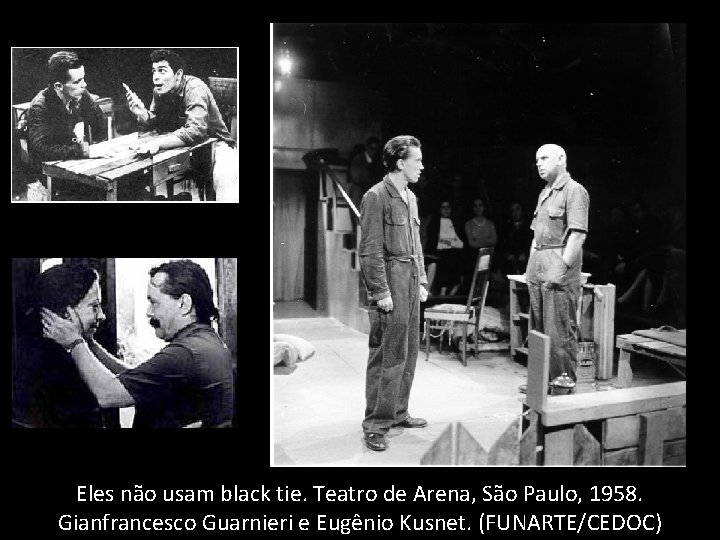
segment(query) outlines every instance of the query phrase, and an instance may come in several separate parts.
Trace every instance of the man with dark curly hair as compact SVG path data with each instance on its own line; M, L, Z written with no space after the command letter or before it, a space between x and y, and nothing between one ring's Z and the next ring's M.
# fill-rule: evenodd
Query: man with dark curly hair
M156 130L164 136L141 145L138 152L153 155L159 151L179 147L196 145L211 136L220 140L213 145L213 184L218 202L239 202L239 191L237 145L226 127L213 94L205 83L198 78L185 73L186 67L185 60L175 52L165 49L157 49L150 54L154 87L152 100L149 110L133 91L126 86L126 96L130 110L135 116L143 129Z

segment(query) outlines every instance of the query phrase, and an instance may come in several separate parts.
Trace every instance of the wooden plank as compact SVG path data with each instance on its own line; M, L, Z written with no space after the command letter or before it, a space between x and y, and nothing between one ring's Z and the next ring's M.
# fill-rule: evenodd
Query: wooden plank
M623 449L604 452L602 462L606 466L638 465L638 460L637 456L638 452L637 447Z
M529 348L527 374L527 396L526 403L533 409L540 412L546 408L548 398L547 393L549 377L550 349L550 340L548 336L534 330L529 331Z
M145 157L131 151L126 151L112 158L88 160L91 163L84 163L68 169L72 172L89 176L101 175L106 172L145 158Z
M665 436L666 440L678 439L686 437L686 407L680 407L678 408L667 410L667 424Z
M657 342L637 344L635 348L654 351L664 355L671 355L683 358L686 358L686 349L670 343L657 341Z
M601 465L601 446L599 441L589 432L584 424L576 424L573 429L573 448L574 452L573 465Z
M561 428L553 430L546 430L544 437L544 452L543 465L573 465L574 454L573 441L573 434L574 428Z
M453 435L453 425L449 424L445 430L441 434L432 444L428 450L421 456L420 465L449 465L453 464L453 459L455 439Z
M611 378L613 370L614 339L615 303L616 287L612 284L606 285L596 285L593 291L594 295L593 308L593 339L595 343L596 355L596 379L607 380Z
M522 434L520 439L519 458L520 465L538 465L539 454L537 450L538 438L539 432L541 428L538 415L535 411L530 410L527 416L529 420L529 424Z
M666 411L657 411L638 415L640 419L638 449L638 464L643 465L662 465L663 461L663 444L665 432L666 420Z
M519 433L521 419L518 418L511 423L491 447L488 453L487 462L488 465L519 465L520 444Z
M609 450L638 445L639 429L639 417L636 415L629 415L620 417L606 419L603 423L603 430L602 441L604 449Z
M541 412L544 426L553 426L583 422L662 410L686 405L686 381L600 392L548 397L544 408ZM528 382L528 399L530 389Z
M589 287L583 287L580 295L579 314L579 339L586 340L594 340L594 295L593 288Z
M677 466L682 466L686 465L686 441L684 440L670 441L666 441L663 448L663 465L668 466L674 465Z
M626 334L622 335L617 335L617 346L619 347L622 345L620 344L627 345L639 343L650 342L654 341L652 338L630 334Z
M633 376L631 365L631 354L628 350L621 349L620 351L618 363L618 385L622 388L629 388L632 382Z
M469 432L462 423L458 422L455 427L456 437L457 441L455 446L456 452L452 464L461 465L486 465L488 458L487 452Z

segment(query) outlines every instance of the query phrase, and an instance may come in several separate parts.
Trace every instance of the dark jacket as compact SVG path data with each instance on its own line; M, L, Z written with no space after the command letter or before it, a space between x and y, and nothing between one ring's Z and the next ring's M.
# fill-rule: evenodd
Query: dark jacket
M391 296L391 271L403 276L401 265L393 264L393 260L404 263L415 259L419 274L419 284L427 285L427 278L424 267L424 259L419 235L420 221L418 216L416 196L411 190L407 190L407 205L403 200L389 177L385 176L383 180L368 190L363 197L361 205L361 227L362 231L359 252L362 273L366 286L369 299L377 301Z
M424 253L427 255L435 255L438 251L437 246L439 239L441 216L438 214L434 214L428 223L427 227L425 248ZM468 246L463 223L458 218L450 218L454 229L458 236L466 247Z
M14 421L28 427L45 428L49 427L72 428L103 428L103 415L96 399L82 379L72 358L60 345L38 336L23 336L16 344L13 365L13 392L12 401Z
M33 168L38 171L41 169L41 162L45 161L79 159L83 157L82 145L73 141L75 137L73 129L80 120L85 122L86 140L88 140L88 125L92 130L93 143L106 139L106 131L104 125L103 114L99 106L94 103L99 97L86 91L79 100L79 106L70 113L52 88L48 87L38 93L32 101L27 115L28 125L28 150Z

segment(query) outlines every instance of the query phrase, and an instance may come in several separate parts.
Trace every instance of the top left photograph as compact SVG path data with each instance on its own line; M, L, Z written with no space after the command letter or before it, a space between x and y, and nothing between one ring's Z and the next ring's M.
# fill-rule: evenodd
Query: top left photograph
M11 202L216 202L237 203L239 199L239 165L237 141L238 79L238 48L61 48L11 48L12 141Z

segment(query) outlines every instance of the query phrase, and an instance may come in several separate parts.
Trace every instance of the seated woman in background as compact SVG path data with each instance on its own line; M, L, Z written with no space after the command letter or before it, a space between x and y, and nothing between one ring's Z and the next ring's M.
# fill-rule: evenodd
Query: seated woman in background
M494 247L497 243L497 235L494 223L489 219L485 217L485 204L483 198L476 198L473 202L473 210L474 216L466 222L464 227L468 243L471 248L476 249L487 247Z
M497 245L498 241L495 224L489 218L485 217L486 204L483 198L478 197L473 200L473 212L474 216L465 222L464 228L468 243L469 248L465 253L463 280L471 287L473 271L479 248L494 247ZM494 261L492 266L496 267Z
M426 245L423 251L428 261L428 288L432 291L434 286L441 288L439 295L455 295L462 282L462 253L464 242L461 236L463 230L458 222L450 217L452 213L452 206L449 201L445 200L441 202L439 215L433 216L428 224L427 231Z

